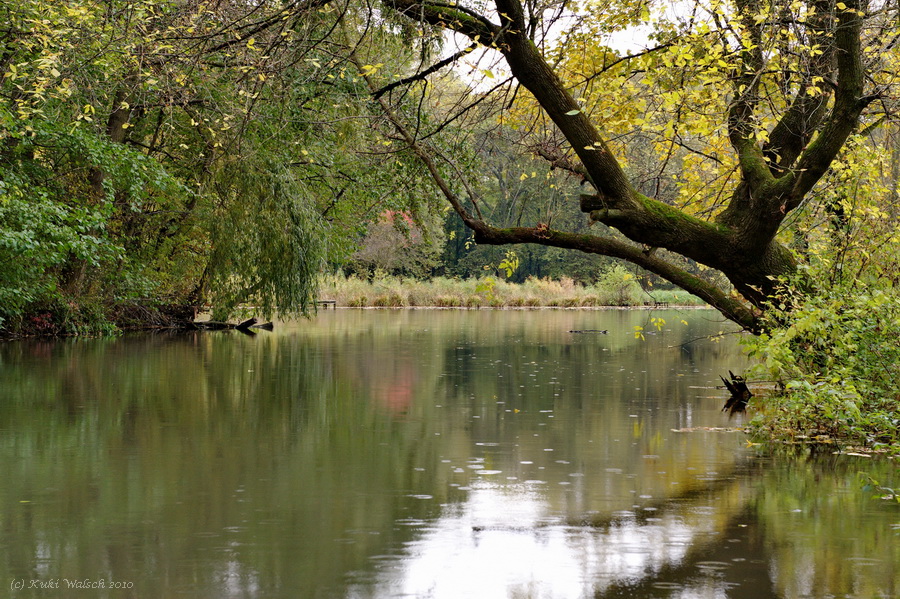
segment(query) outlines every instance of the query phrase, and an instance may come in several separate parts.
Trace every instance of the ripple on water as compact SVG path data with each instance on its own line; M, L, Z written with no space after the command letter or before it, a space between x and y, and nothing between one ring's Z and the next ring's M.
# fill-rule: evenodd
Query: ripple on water
M845 560L851 563L856 566L873 566L880 565L883 561L879 559L864 557L854 556L845 558Z
M424 527L427 523L425 520L413 518L403 518L395 521L397 525L401 526L416 527Z
M680 590L684 589L684 585L678 583L670 582L654 582L652 585L653 588L661 590Z
M729 568L732 564L727 562L713 561L703 561L696 564L698 568L704 571L717 572L723 571Z
M634 512L626 510L621 510L612 512L612 518L615 520L627 520L634 519L636 516Z

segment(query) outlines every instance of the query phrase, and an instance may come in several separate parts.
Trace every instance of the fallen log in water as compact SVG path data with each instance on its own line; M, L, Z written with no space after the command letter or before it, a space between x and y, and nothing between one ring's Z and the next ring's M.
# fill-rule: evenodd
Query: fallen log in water
M236 330L242 333L250 335L256 334L252 329L273 330L274 326L272 322L258 323L257 318L251 318L236 324L218 321L192 321L188 328L199 330Z
M235 324L235 328L244 332L257 323L257 318L250 318L236 325Z

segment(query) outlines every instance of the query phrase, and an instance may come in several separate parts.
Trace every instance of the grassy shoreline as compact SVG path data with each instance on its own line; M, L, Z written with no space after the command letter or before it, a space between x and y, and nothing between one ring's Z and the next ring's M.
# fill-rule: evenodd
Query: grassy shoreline
M709 306L698 298L678 289L644 291L631 274L622 269L614 268L606 272L597 283L589 286L581 285L568 278L557 280L531 278L520 284L512 283L502 278L487 276L476 279L452 279L444 277L420 280L380 275L371 281L352 276L332 275L321 278L317 297L319 302L328 301L325 307L358 308L426 308L467 309L490 308L519 309L561 308L580 309L687 307L701 308ZM148 301L123 301L116 305L103 308L83 309L73 303L65 304L64 310L48 308L39 311L8 328L0 327L0 341L32 337L106 336L126 331L177 328L183 327L196 318L198 306L170 305ZM250 301L232 316L241 319L257 315L260 308Z
M613 271L594 284L586 287L566 278L555 280L532 278L517 284L493 277L461 280L438 277L426 281L393 277L379 277L371 281L352 276L346 277L338 275L326 277L321 284L319 298L331 302L337 307L402 307L469 308L491 307L502 308L589 308L612 307L656 307L667 305L705 307L705 301L678 289L645 291L628 273Z

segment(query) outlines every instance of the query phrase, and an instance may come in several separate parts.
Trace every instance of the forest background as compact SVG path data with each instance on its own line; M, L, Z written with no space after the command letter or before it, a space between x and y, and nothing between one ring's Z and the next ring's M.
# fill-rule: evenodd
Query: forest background
M684 289L753 334L746 344L761 363L757 375L784 385L790 392L770 402L766 431L790 438L844 439L872 448L896 448L900 323L898 292L898 7L887 2L812 0L709 0L668 5L632 0L450 2L112 0L24 1L0 3L0 327L4 335L111 333L129 327L185 321L207 307L220 319L251 303L263 314L308 312L325 278L471 280L488 306L501 283L557 280L620 293L582 303L642 303L660 301L660 290ZM617 50L615 38L638 27L645 42L640 49Z

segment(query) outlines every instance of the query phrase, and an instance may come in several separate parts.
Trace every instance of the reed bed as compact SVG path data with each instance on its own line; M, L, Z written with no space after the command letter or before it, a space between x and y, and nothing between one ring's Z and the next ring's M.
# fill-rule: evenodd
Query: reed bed
M500 308L556 307L565 308L616 306L640 306L661 304L702 306L705 302L682 290L666 290L644 291L637 282L617 270L603 277L595 284L589 286L581 285L568 277L557 280L530 278L519 285L493 276L476 279L455 279L440 277L424 280L407 279L393 276L379 276L370 281L354 276L335 275L326 277L321 283L320 298L334 301L338 307L422 307L467 308L495 307Z

